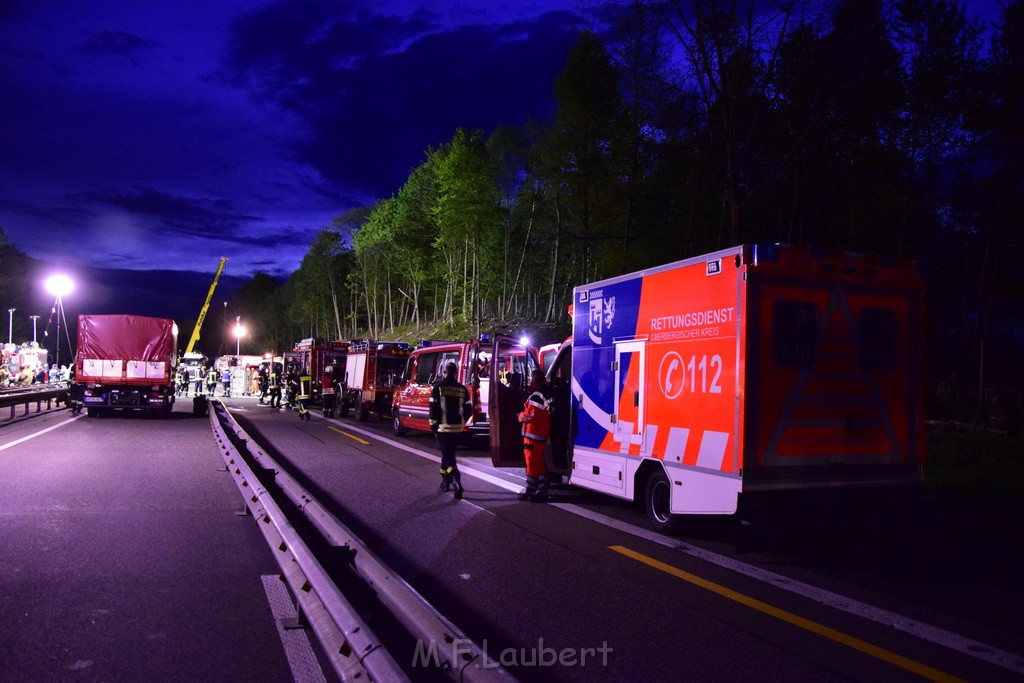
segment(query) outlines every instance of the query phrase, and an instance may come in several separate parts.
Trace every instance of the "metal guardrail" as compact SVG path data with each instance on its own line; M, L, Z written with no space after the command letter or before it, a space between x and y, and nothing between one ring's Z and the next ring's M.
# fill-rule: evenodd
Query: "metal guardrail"
M516 680L497 662L487 662L485 653L454 625L438 612L411 586L395 574L347 528L307 492L268 455L251 438L230 416L219 401L214 401L210 419L215 422L215 430L225 427L216 424L220 415L237 439L246 443L248 452L260 467L273 471L275 484L304 515L331 546L348 548L352 570L374 591L381 602L422 646L423 650L452 680L470 683L506 683ZM259 497L254 490L250 502L255 502ZM320 587L313 583L312 589L319 595ZM235 466L236 462L229 465L229 469Z
M7 389L0 392L0 410L10 407L10 415L8 419L13 419L16 415L16 407L24 405L24 416L29 414L31 404L36 404L36 413L42 412L42 403L46 402L46 409L50 410L55 402L58 406L61 402L67 405L68 387L60 385L47 385L41 388L37 386L23 388Z
M299 604L300 616L304 616L320 641L335 671L344 682L367 679L375 681L405 681L409 679L347 601L316 558L233 444L221 422L236 426L227 416L226 410L219 401L211 401L210 420L227 468L243 495L244 505L259 522L258 526L272 549L283 576Z

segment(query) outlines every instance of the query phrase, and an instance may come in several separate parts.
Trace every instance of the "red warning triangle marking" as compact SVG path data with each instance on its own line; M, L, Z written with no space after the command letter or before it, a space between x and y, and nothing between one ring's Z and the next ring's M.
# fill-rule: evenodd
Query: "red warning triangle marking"
M790 392L763 457L763 465L801 465L828 462L885 463L903 461L903 455L875 374L861 370L857 353L857 329L845 293L839 284L832 289L828 304L818 325L814 365L801 369Z

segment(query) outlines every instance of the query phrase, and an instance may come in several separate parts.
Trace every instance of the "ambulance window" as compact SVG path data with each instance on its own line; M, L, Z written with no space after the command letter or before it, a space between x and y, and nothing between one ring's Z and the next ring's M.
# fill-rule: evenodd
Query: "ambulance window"
M815 360L817 321L814 302L784 300L776 301L774 312L774 359L779 365L787 367L806 367L812 365Z
M858 318L858 356L861 369L868 371L891 370L896 366L896 317L894 311L868 308L861 311Z
M438 353L427 353L417 356L414 381L415 384L424 385L429 384L433 381L439 355Z

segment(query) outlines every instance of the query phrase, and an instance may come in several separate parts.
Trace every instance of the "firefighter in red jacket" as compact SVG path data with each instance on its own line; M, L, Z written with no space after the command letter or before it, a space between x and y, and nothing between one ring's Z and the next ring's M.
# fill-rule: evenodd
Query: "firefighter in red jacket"
M548 473L545 461L545 444L550 436L551 424L550 408L552 400L543 371L535 370L532 374L528 397L518 418L523 425L522 429L524 456L526 471L526 489L518 495L519 500L542 503L548 500Z

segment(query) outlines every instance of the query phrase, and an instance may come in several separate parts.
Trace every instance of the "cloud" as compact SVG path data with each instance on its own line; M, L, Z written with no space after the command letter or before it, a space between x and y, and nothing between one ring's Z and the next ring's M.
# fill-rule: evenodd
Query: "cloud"
M121 31L105 30L95 34L89 41L76 46L78 51L89 54L110 54L134 59L135 54L142 50L151 48L156 44L151 41L134 34Z
M261 221L259 217L237 212L230 201L222 199L191 198L173 195L150 187L134 187L130 192L114 191L83 194L79 198L90 202L106 204L122 209L129 214L153 220L175 234L203 236L214 234L219 238L229 241L244 241L246 237L238 233L243 224Z
M431 15L422 12L408 17L391 17L365 10L340 16L330 3L311 2L275 6L238 20L222 76L228 82L245 87L257 100L270 101L298 116L308 126L309 136L295 146L299 159L314 166L326 179L379 197L391 194L404 182L410 170L422 161L426 148L447 142L457 127L490 129L499 124L521 125L531 118L546 119L554 110L552 84L577 33L580 18L568 12L549 12L533 18L501 25L476 25L447 28Z

